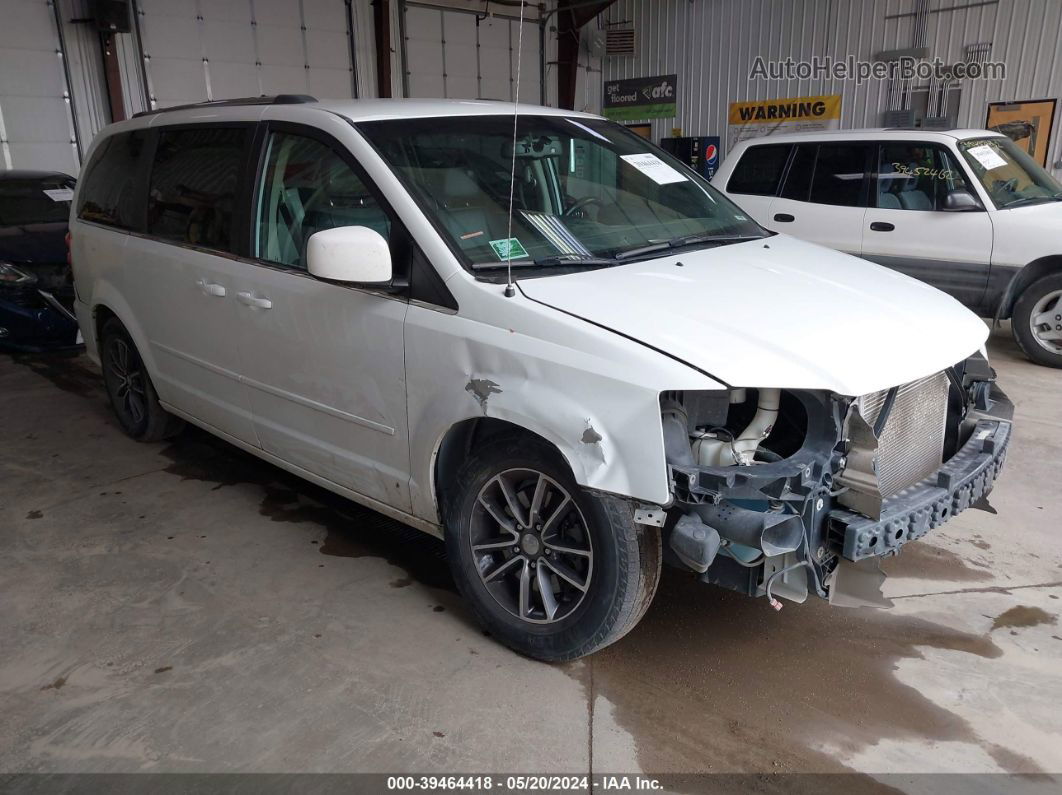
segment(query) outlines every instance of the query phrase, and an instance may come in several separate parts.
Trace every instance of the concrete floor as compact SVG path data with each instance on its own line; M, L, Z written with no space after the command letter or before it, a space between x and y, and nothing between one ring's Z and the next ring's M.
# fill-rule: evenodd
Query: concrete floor
M166 445L140 445L125 438L112 421L95 368L83 358L0 358L0 771L509 771L786 772L1062 772L1062 487L1062 374L1022 360L1007 332L995 332L990 349L1002 385L1016 402L1016 433L1008 465L990 503L998 514L972 509L888 563L892 611L831 609L817 600L776 613L765 603L715 589L670 569L646 618L628 638L588 660L554 667L522 659L485 638L452 588L438 543L313 487L196 431Z

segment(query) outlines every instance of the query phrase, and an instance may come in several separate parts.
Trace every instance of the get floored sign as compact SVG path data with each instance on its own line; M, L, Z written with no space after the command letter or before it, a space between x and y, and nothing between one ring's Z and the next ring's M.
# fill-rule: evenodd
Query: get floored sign
M612 120L629 121L659 118L670 118L676 116L677 74L663 76L607 81L604 86L605 90L603 115Z
M841 114L841 95L824 95L798 98L731 103L729 111L728 148L742 141L780 133L814 131L838 128Z

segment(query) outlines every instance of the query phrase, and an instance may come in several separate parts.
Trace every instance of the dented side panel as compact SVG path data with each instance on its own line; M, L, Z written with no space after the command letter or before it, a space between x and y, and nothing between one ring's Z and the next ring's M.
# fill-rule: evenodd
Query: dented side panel
M537 434L555 445L570 465L578 484L656 504L668 502L669 488L659 408L659 393L672 389L719 389L717 382L646 347L521 297L501 298L503 286L476 282L459 274L448 282L461 306L479 309L477 316L456 315L413 304L407 316L405 336L413 514L438 523L433 468L437 451L448 430L461 421L484 416L510 422ZM473 292L496 292L501 300L473 300Z

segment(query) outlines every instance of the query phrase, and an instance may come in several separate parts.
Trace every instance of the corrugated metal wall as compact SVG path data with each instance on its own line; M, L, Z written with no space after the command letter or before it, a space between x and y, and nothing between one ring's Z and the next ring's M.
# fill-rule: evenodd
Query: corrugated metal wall
M918 0L620 0L596 20L598 27L628 23L636 29L636 54L632 57L582 58L578 108L600 113L603 80L677 73L679 77L678 117L652 121L654 139L672 135L672 127L680 127L686 135L721 135L726 152L726 122L729 102L840 93L842 97L842 128L882 126L889 86L881 80L857 86L854 81L820 80L748 80L755 58L807 60L816 55L871 60L877 52L913 46ZM990 41L992 46L989 58L1007 64L1006 80L963 81L957 123L961 126L984 127L989 102L1057 98L1062 102L1062 3L1057 0L929 0L925 36L930 55L950 64L964 60L966 46ZM1057 108L1049 165L1062 160L1062 109Z

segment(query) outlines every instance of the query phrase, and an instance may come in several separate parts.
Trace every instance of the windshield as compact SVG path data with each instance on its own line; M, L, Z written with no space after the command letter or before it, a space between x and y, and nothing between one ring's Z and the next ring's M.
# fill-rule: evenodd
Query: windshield
M503 270L510 258L523 276L538 276L578 267L602 267L683 248L706 247L768 234L701 178L646 141L614 123L599 120L520 116L516 132L512 230L510 235L508 213L514 145L513 116L475 116L375 122L358 125L389 164L402 177L438 229L474 271Z
M30 179L0 179L0 226L15 226L28 224L67 221L75 182L71 177L57 177Z
M996 207L1000 209L1015 206L1062 200L1062 185L1049 174L1034 160L1009 138L992 137L959 141L959 148L977 178L985 188Z

